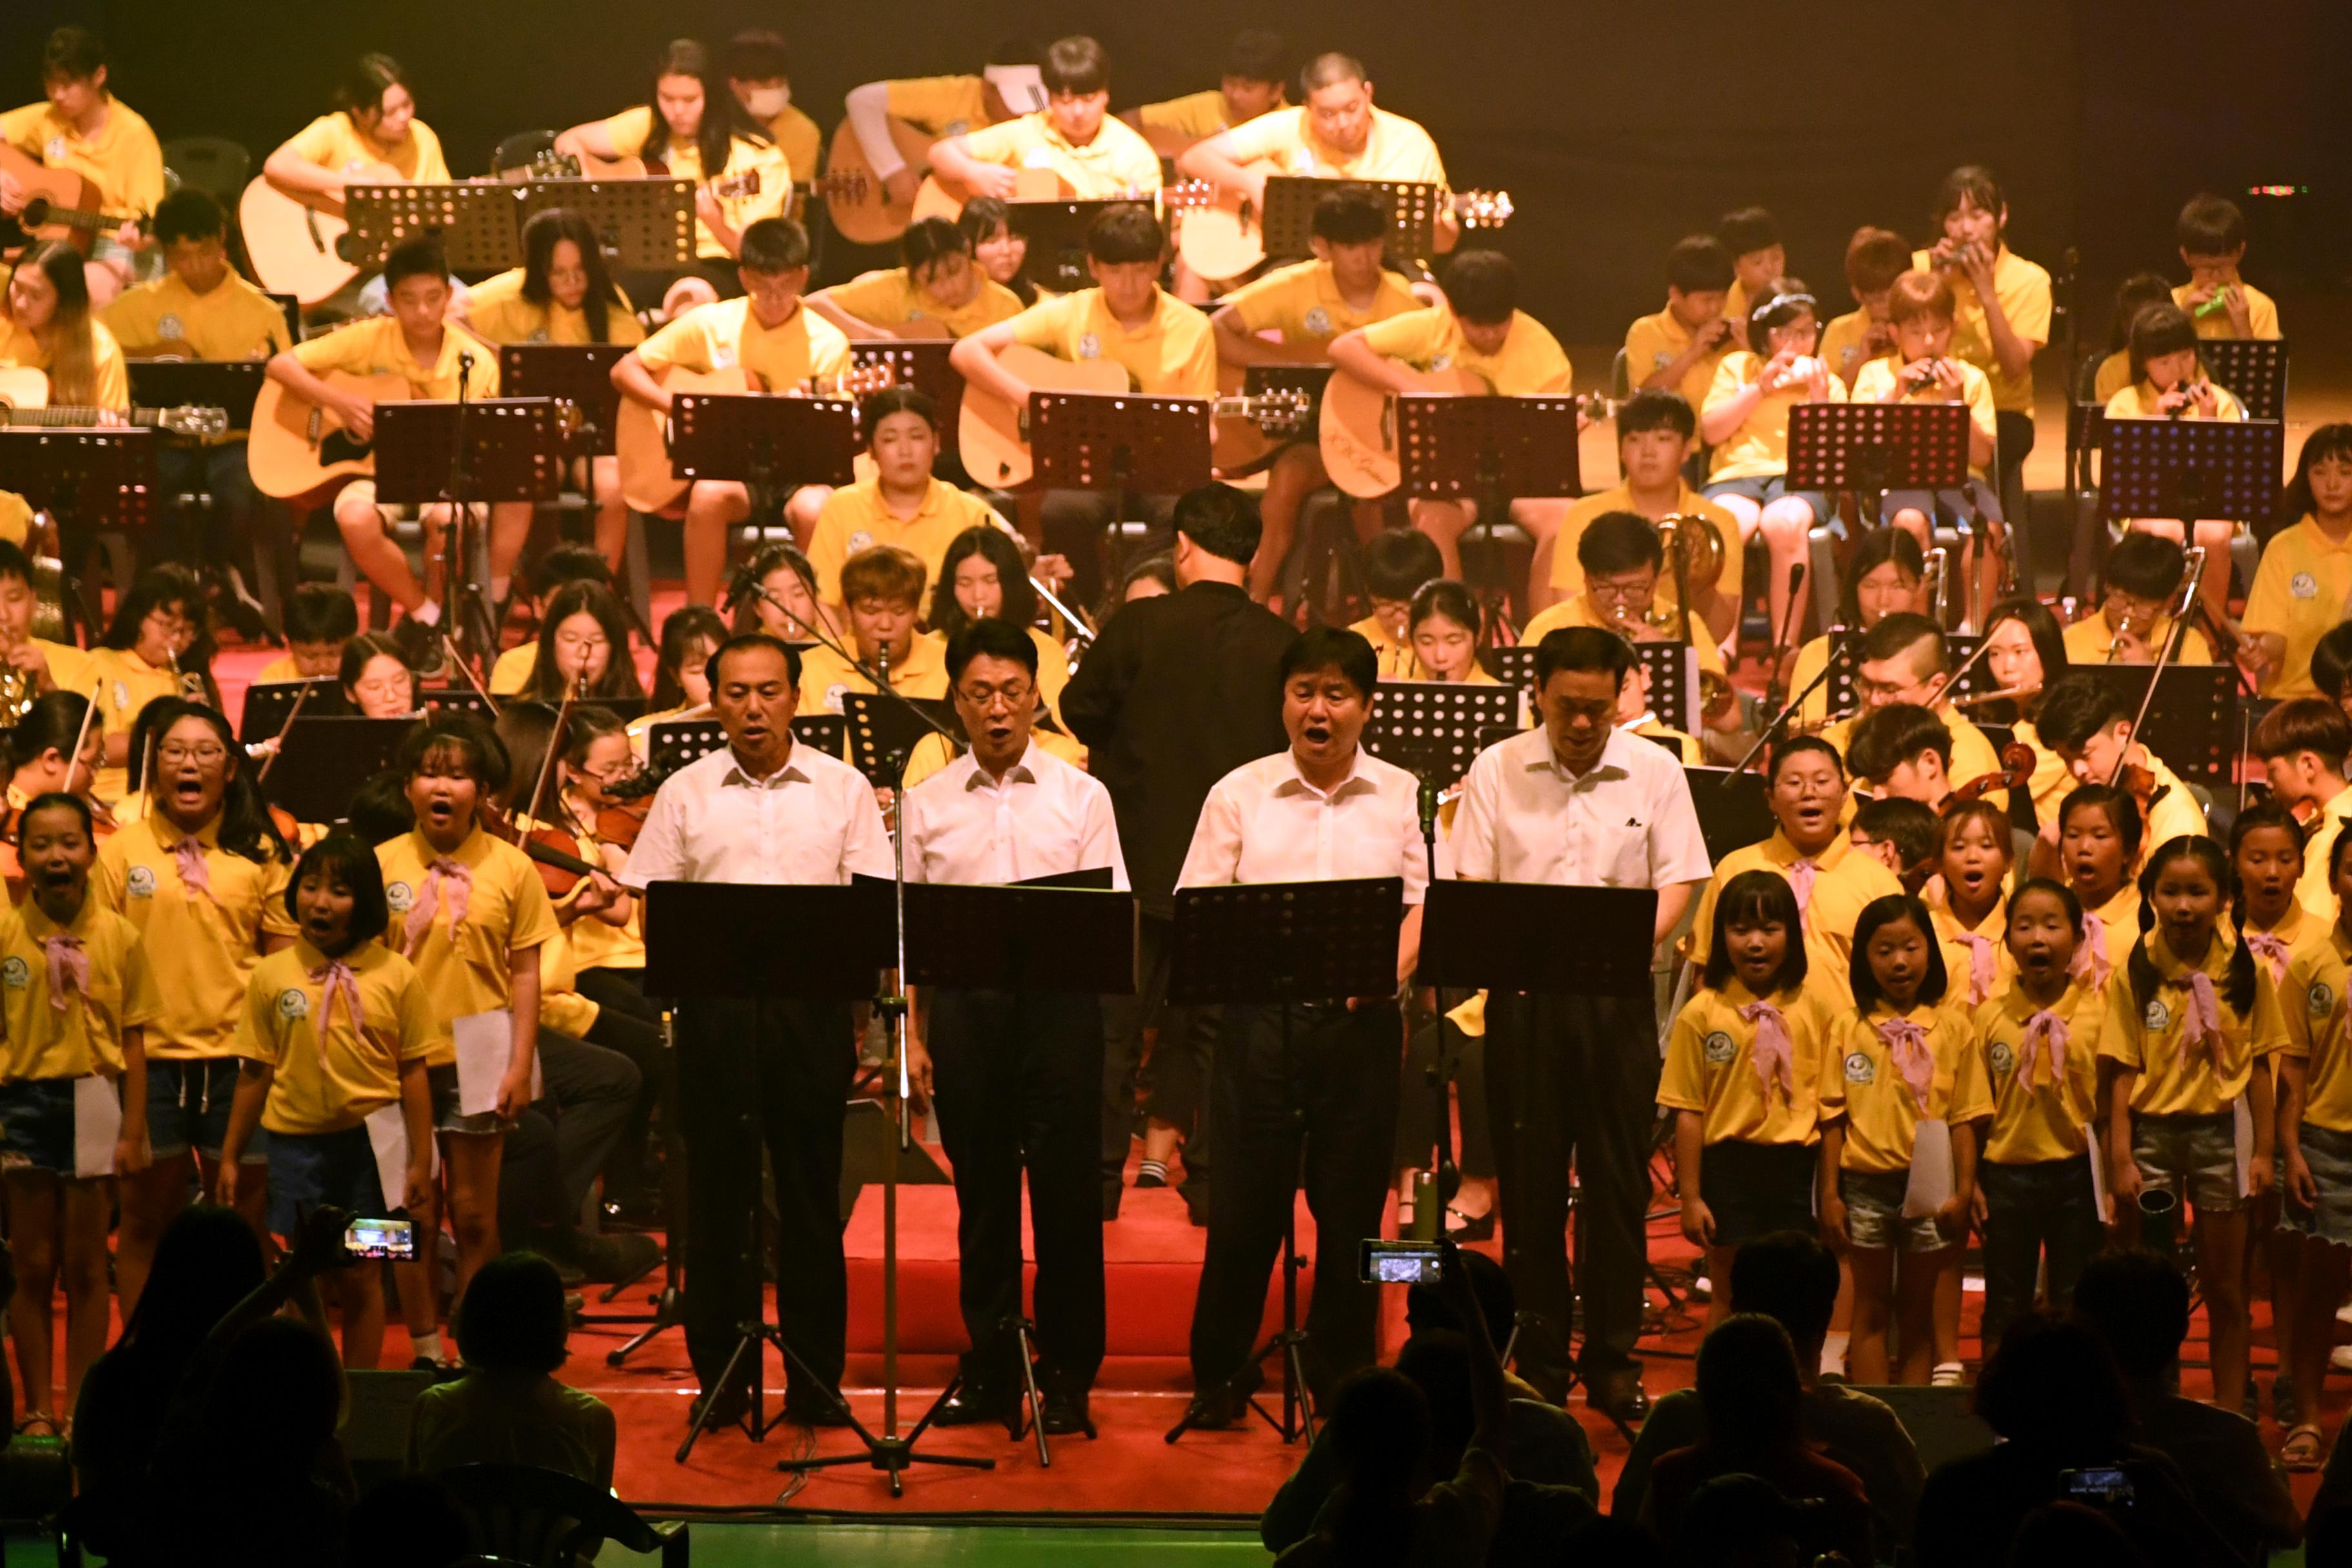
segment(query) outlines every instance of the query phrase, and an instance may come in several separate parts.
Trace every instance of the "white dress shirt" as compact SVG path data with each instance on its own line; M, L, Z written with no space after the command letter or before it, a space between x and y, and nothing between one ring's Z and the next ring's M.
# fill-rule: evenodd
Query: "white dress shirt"
M855 872L888 879L894 873L894 855L869 782L848 764L795 742L783 767L762 781L744 773L729 747L682 768L662 784L620 880L638 889L661 880L810 885L846 885Z
M1469 770L1450 838L1460 876L1474 880L1654 889L1708 879L1711 867L1681 763L1652 741L1621 730L1612 732L1595 766L1574 776L1559 762L1547 730L1538 726L1483 751Z
M1304 779L1289 749L1252 762L1223 775L1207 797L1176 885L1181 887L1402 877L1405 906L1421 904L1428 879L1427 850L1420 827L1415 775L1359 750L1349 776L1327 795ZM1450 854L1441 838L1437 849L1439 876L1451 876Z
M901 810L906 879L909 882L1003 886L1045 876L1109 868L1115 890L1129 890L1110 796L1103 784L1087 773L1044 751L1032 741L1023 757L996 780L968 752L908 791Z

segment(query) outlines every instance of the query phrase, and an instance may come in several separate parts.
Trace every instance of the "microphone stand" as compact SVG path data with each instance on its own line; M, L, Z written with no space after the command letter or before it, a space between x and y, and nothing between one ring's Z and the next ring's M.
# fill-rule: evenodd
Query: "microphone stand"
M1745 771L1811 694L1827 681L1835 663L1834 658L1824 661L1822 670L1789 700L1769 722L1754 742L1727 773L1720 787L1729 788L1733 779Z
M1801 592L1807 574L1806 565L1801 561L1790 568L1788 601L1781 625L1771 647L1767 684L1761 705L1767 709L1778 709L1782 694L1780 669L1783 654L1791 647L1796 625L1801 611Z
M1460 1059L1448 1042L1443 988L1434 988L1432 1021L1433 1062L1427 1074L1435 1109L1434 1167L1426 1188L1415 1190L1414 1232L1421 1240L1443 1240L1446 1234L1445 1216L1460 1186L1460 1174L1454 1149L1449 1089L1458 1076ZM1433 882L1437 877L1436 832L1441 791L1424 775L1417 784L1417 806L1429 879Z
M445 645L463 667L466 658L460 648L472 644L486 671L495 652L499 627L490 618L491 610L474 597L482 588L471 583L471 472L467 443L470 374L476 361L470 351L460 350L450 477L446 488L452 516L443 540L443 630ZM480 625L467 626L460 615L468 607L480 610Z

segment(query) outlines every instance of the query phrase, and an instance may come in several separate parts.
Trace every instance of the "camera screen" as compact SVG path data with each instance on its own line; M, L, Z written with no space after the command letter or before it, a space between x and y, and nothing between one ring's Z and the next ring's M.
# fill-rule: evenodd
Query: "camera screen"
M1437 1243L1404 1241L1395 1242L1368 1239L1361 1244L1360 1278L1363 1282L1377 1284L1435 1284L1442 1275L1441 1251Z
M415 1254L412 1225L408 1220L364 1217L352 1220L347 1228L344 1239L344 1250L347 1257L358 1259L413 1259Z
M2127 1503L2133 1500L2134 1489L2130 1478L2123 1468L2109 1467L2072 1470L2066 1473L2067 1492L2072 1499L2096 1504Z

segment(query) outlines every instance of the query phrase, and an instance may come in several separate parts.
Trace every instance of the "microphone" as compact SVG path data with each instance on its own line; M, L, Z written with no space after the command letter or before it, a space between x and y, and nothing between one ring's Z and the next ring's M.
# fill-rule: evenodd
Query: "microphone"
M1424 775L1418 780L1417 803L1420 826L1425 838L1433 832L1439 811L1441 792L1433 781Z

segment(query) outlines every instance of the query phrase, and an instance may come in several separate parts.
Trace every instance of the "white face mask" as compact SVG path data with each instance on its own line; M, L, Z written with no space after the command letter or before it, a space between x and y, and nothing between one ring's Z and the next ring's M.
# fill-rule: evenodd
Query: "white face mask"
M744 107L752 118L762 121L771 121L790 105L791 96L789 86L753 89L743 96Z

